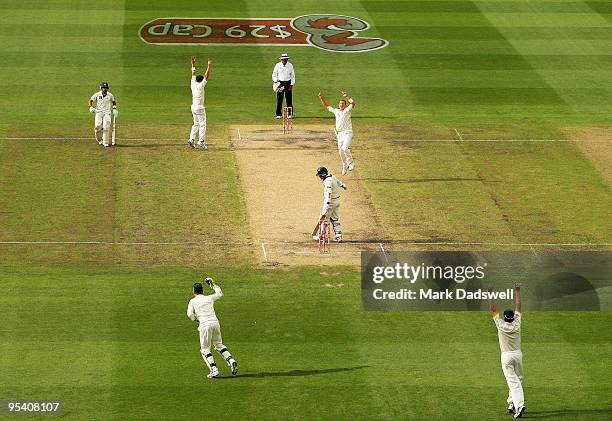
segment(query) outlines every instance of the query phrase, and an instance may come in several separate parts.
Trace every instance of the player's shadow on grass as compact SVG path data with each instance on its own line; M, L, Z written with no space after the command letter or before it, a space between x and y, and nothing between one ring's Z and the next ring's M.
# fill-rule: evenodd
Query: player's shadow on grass
M607 419L612 419L612 408L603 408L601 409L568 409L545 411L531 411L527 410L522 418L547 418L570 417L577 417L589 415L608 415L608 417L603 417Z
M336 368L322 369L316 370L294 370L274 372L262 372L252 373L238 374L234 377L256 378L273 377L297 377L317 375L350 371L358 370L370 367L363 364L363 366L348 367ZM228 379L233 377L219 377L218 379Z
M120 148L163 148L185 147L187 150L189 147L186 142L184 143L162 143L140 144L136 143L128 144L119 144L114 147Z

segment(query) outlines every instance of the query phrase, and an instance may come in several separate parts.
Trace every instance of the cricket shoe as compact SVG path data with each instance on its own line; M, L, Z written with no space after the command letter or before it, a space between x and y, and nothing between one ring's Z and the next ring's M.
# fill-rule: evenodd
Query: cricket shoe
M336 235L335 238L335 242L341 243L342 241L342 236L340 235Z
M191 148L195 148L195 142L192 140L188 140L188 143Z
M522 415L526 408L524 407L526 406L521 406L517 408L515 413L514 416L515 419L520 418L522 418Z
M200 149L204 150L208 149L207 148L206 144L198 142L198 145Z
M514 414L515 412L515 408L513 403L510 403L507 409L507 412L510 414Z
M98 141L98 145L102 145L104 143L101 141L102 140Z
M314 235L313 237L312 235L313 240L318 241L319 241L319 237L318 235Z
M107 144L103 144L104 147L108 147L111 145Z
M347 168L345 164L343 164L342 167L342 174L343 176L347 174Z
M217 368L213 368L207 376L207 378L212 379L212 378L216 378L219 374L219 372Z
M231 365L232 376L233 375L235 376L238 372L237 363L235 360Z
M281 119L282 117L283 116L278 116L277 114L276 119Z
M348 169L349 171L353 171L355 167L355 163L353 161L350 165L349 163Z

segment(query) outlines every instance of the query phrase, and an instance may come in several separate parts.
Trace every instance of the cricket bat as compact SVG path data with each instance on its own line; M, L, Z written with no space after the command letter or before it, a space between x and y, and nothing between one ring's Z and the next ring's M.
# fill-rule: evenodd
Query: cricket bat
M322 215L317 222L316 227L315 225L313 232L311 233L311 237L312 236L318 235L319 229L321 224L324 220L325 219L325 215Z
M117 120L117 116L114 116L113 121L113 126L111 144L114 145L115 145L116 139L116 130Z

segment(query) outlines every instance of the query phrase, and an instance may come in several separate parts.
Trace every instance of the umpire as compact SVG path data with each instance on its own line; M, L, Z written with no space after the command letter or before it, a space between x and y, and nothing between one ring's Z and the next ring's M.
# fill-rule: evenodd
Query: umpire
M276 118L279 119L282 117L283 95L286 97L286 105L293 108L292 97L292 88L295 84L295 73L292 65L289 61L290 56L286 53L283 53L279 59L280 61L275 66L272 75L272 79L275 84L275 88L277 97ZM291 118L293 113L288 117Z

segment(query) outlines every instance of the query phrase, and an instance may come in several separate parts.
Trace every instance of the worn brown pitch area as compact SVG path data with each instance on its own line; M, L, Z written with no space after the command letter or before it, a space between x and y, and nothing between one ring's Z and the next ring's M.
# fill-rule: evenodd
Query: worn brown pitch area
M236 148L240 175L245 195L251 233L264 264L299 265L317 264L332 265L358 265L361 250L380 250L380 243L384 236L369 195L359 178L359 152L354 153L358 168L353 172L341 177L341 163L331 126L310 125L306 126L295 124L291 133L283 134L282 125L235 126L231 130L231 141ZM345 242L339 244L333 243L329 254L319 253L317 244L310 236L322 206L322 182L314 175L318 166L325 166L347 184L348 190L342 195L340 213Z
M569 138L577 140L576 144L585 157L591 161L609 185L612 185L612 128L600 127L569 127L562 130L568 134Z

